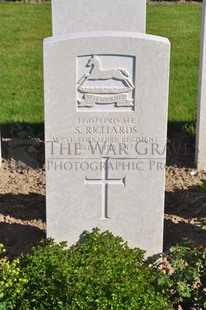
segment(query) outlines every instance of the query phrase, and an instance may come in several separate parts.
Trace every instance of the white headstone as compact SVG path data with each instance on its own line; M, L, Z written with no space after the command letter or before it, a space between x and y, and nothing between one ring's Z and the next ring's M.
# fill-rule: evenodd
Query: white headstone
M196 165L198 169L201 169L206 170L206 1L204 0L203 6L202 19L202 23L201 46L201 55L200 64L199 87L198 110L197 117L197 122L196 145Z
M118 31L145 32L146 22L146 0L52 0L53 34L54 36L63 34L87 31Z
M103 231L108 230L123 237L131 247L137 246L146 250L148 256L162 251L164 202L165 163L168 93L170 42L167 39L144 34L123 32L88 32L49 38L44 41L45 110L47 185L47 235L54 238L58 241L67 240L70 245L77 241L82 231L98 227Z

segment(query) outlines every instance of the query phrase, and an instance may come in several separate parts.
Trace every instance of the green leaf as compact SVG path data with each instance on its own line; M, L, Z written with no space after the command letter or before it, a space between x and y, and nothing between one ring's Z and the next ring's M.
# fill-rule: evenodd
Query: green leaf
M184 283L179 283L178 291L180 295L180 296L185 297L189 297L187 298L191 297L191 291L189 287Z

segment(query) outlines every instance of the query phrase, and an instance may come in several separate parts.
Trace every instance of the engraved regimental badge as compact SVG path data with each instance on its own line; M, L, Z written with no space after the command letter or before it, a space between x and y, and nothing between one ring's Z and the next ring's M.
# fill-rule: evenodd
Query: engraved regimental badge
M77 111L84 111L93 110L102 111L134 111L134 98L135 94L134 75L135 58L130 56L114 55L90 55L88 56L82 56L77 58L78 66L77 96Z

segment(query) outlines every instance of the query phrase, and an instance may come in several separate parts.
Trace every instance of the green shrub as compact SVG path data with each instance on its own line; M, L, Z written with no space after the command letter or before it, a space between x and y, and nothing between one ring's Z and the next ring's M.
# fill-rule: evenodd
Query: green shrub
M190 305L191 309L206 309L206 249L201 246L196 247L190 243L186 246L179 246L171 247L169 255L168 254L167 259L171 266L174 272L170 275L171 287L171 299L178 304L186 305Z
M65 243L56 244L53 240L49 240L33 249L33 255L27 255L21 257L18 264L19 272L19 279L23 279L21 285L17 293L15 285L10 287L6 294L1 296L2 306L6 301L8 309L29 310L31 309L36 310L46 309L71 310L136 310L165 310L172 309L170 302L166 296L168 293L168 286L164 287L167 279L165 275L156 267L149 266L149 262L144 260L144 252L138 248L134 249L130 249L126 243L119 237L114 237L111 233L107 232L101 234L97 228L92 233L84 232L82 235L81 242L67 249Z
M27 279L23 277L20 271L20 260L18 259L13 260L10 264L9 260L5 257L4 257L0 259L0 310L13 309L16 303L15 300L18 299L22 298L25 292L26 285L28 281L27 280ZM6 251L3 246L4 245L0 244L0 255L2 255Z

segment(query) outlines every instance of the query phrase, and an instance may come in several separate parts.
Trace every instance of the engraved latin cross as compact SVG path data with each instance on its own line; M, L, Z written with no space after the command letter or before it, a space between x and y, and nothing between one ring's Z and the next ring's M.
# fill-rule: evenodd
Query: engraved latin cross
M102 160L102 178L100 179L87 179L89 178L85 177L85 187L88 183L88 185L102 185L102 219L108 219L108 185L121 185L125 186L125 177L121 179L109 179L108 176L108 157L103 157Z

